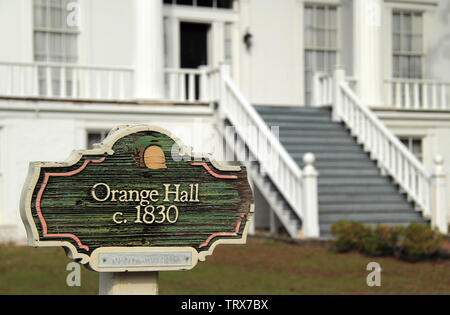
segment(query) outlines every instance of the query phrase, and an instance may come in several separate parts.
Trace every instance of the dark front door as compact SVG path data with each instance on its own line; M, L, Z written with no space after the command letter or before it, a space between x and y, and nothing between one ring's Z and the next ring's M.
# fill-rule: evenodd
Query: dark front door
M182 22L180 26L180 59L181 68L191 68L189 69L197 68L202 65L208 65L208 40L207 40L210 24L192 23Z

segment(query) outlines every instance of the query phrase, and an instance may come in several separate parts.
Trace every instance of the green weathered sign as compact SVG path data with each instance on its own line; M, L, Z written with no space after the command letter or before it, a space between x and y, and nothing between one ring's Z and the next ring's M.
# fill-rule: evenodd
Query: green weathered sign
M145 126L118 127L110 133L106 139L91 150L75 151L67 161L62 163L32 162L22 196L21 213L28 235L29 244L35 246L64 246L71 257L89 265L93 269L99 271L144 271L190 269L212 252L218 243L239 244L245 243L249 223L253 210L253 196L244 167L222 166L207 156L194 159L189 149L162 128Z

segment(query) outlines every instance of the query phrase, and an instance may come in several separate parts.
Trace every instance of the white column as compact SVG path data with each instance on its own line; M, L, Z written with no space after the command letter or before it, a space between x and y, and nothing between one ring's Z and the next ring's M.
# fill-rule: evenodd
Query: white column
M442 155L437 155L434 160L435 165L433 177L434 187L433 198L434 196L434 204L432 226L437 227L440 232L446 234L448 233L447 209L446 186L446 177L443 165L444 159Z
M308 238L313 237L319 237L320 235L319 223L318 214L318 194L317 181L318 173L313 165L315 158L314 154L310 153L306 153L303 157L303 160L305 164L303 171L303 198L304 202L303 207L303 235Z
M358 79L357 86L357 92L363 102L369 106L381 106L383 103L383 89L383 71L382 44L381 19L383 0L355 0L353 3L354 51L354 59L355 75ZM391 40L390 36L389 38L383 40Z
M164 97L164 55L163 32L163 6L161 0L134 0L135 20L135 35L134 46L135 68L134 86L135 98L141 100L162 100Z

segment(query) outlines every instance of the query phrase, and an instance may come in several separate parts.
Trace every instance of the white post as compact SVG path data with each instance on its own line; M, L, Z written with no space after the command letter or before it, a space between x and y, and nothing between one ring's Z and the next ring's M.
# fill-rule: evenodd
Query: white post
M207 66L200 66L199 69L201 71L199 83L200 84L199 88L200 94L199 100L202 102L208 102L210 101L209 92L209 86L208 73L209 67Z
M338 67L334 70L333 75L333 83L332 114L332 120L337 122L341 121L342 107L342 100L340 88L340 84L345 81L345 72L343 68L339 67Z
M303 160L305 164L303 171L303 198L304 202L303 213L303 235L306 237L319 237L320 233L318 215L318 196L317 181L318 173L313 165L315 158L314 154L310 153L306 153L303 157Z
M99 275L99 295L158 295L158 272L101 272Z
M354 74L358 79L357 91L362 101L369 106L379 106L383 104L383 64L382 60L383 52L383 47L382 43L383 39L381 26L382 16L383 0L354 0L353 5L354 53L355 72Z
M230 65L223 63L224 64L220 64L219 68L220 74L219 72L220 82L220 89L219 104L219 108L218 112L219 114L219 118L222 119L225 117L226 96L226 92L225 79L230 77L231 72L230 67Z
M313 81L312 88L312 93L311 98L312 96L311 102L311 106L316 107L322 105L324 105L321 100L321 93L325 93L324 89L320 89L320 74L319 72L315 72L314 71L312 83Z
M135 62L134 95L136 99L145 100L160 100L164 99L164 67L163 34L163 14L162 1L134 0L135 22L134 56Z
M447 212L446 195L446 177L443 165L444 159L441 155L437 155L434 160L435 165L433 177L434 189L433 194L434 192L433 201L434 199L433 215L432 226L438 228L441 233L447 234L448 232Z

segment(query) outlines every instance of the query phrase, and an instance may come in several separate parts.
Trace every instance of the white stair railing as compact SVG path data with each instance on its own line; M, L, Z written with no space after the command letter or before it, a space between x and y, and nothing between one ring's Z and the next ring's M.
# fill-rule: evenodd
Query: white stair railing
M413 201L422 213L424 217L431 220L433 225L438 227L447 226L442 222L443 215L440 215L439 223L436 219L436 213L445 213L446 209L436 209L436 207L443 207L442 202L437 203L434 196L442 194L434 183L433 176L427 171L423 165L405 146L359 98L348 85L345 79L345 72L341 69L336 69L332 77L333 83L333 99L332 103L334 120L344 122L351 132L370 154L372 159L377 160L379 167L392 177L395 181L407 195L409 199ZM322 93L320 89L324 87L320 85L315 85L314 88L320 90L314 93ZM323 93L329 93L325 90Z
M284 198L302 221L303 237L319 237L317 190L316 174L311 169L314 156L308 158L308 176L302 176L302 172L297 164L291 157L253 107L240 92L233 82L229 74L229 66L222 64L220 71L221 85L219 103L219 115L223 118L227 118L235 129L237 134L244 140L251 153L257 160Z

